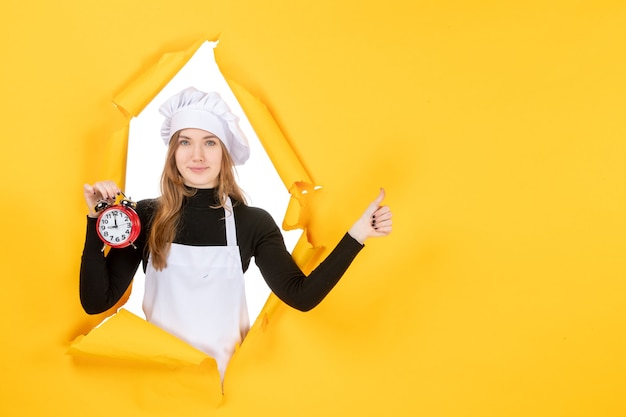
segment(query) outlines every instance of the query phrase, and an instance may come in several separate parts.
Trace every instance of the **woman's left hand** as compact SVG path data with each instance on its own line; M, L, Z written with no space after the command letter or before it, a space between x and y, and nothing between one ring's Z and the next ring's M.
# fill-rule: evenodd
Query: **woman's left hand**
M389 207L381 204L385 197L385 191L381 188L379 195L373 202L369 204L367 208L360 218L355 223L348 232L354 239L363 245L367 238L374 237L383 237L389 235L392 230L392 213Z

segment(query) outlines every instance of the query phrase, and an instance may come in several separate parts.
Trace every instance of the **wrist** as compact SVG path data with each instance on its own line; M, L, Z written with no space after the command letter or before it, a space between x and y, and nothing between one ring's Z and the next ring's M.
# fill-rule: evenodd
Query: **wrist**
M365 241L367 237L364 233L360 233L357 227L353 226L353 227L349 229L348 234L361 245L364 245Z

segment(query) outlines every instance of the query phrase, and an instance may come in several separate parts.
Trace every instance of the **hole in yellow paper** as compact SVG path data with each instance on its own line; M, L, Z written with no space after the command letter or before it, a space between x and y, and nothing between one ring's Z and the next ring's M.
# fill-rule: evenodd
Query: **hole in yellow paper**
M240 125L247 137L251 147L251 157L246 164L237 168L239 183L247 195L249 204L268 210L278 225L282 223L290 196L227 83L220 72L214 57L214 49L217 43L204 42L188 62L130 124L127 164L126 194L136 201L147 198L154 198L160 194L159 183L166 152L166 147L161 139L160 132L163 119L158 112L159 106L168 98L190 85L204 91L217 91L229 105L232 111L240 117ZM245 275L246 293L251 324L255 321L269 295L270 291L255 264L252 261ZM140 267L133 281L133 290L124 308L141 317L145 317L141 307L144 288L144 274ZM282 232L288 249L292 250L301 235L301 231Z

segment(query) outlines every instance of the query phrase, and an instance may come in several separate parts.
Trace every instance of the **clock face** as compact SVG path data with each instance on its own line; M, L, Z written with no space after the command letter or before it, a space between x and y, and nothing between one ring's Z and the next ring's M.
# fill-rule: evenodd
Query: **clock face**
M99 235L104 242L113 247L127 246L126 245L130 239L133 230L133 223L126 211L121 208L117 208L113 207L106 210L99 216L97 225Z

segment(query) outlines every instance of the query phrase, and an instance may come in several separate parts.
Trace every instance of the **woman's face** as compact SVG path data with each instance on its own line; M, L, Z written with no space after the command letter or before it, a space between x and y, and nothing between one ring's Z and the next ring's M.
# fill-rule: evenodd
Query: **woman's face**
M183 179L185 185L196 188L213 188L217 187L222 161L222 147L218 138L210 132L204 130L193 128L180 130L178 140L178 146L175 152L175 159L177 168Z

